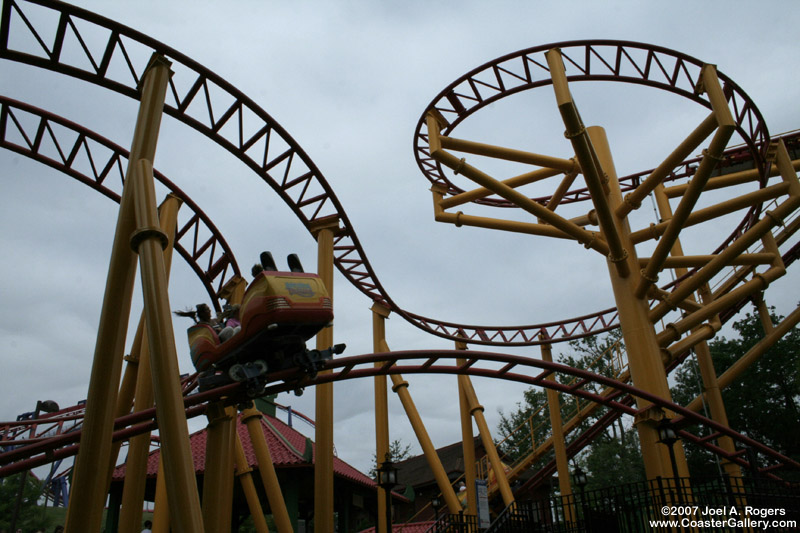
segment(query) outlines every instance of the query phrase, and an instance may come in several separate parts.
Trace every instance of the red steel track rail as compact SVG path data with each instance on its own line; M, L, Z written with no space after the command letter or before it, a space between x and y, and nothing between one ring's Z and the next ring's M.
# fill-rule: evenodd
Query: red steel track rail
M74 178L119 203L129 152L107 139L79 125L46 111L0 95L0 146L45 164ZM154 171L155 178L183 203L191 213L187 221L177 228L174 247L187 262L203 283L215 306L219 309L219 292L228 280L241 274L232 250L211 220L182 190L158 171Z
M553 85L544 53L553 48L560 49L565 64L568 82L598 81L630 83L660 89L682 96L711 109L711 102L697 92L703 62L680 52L644 43L610 40L579 40L543 45L508 54L477 67L456 80L440 92L424 111L418 123L414 141L416 158L421 171L432 183L446 186L451 195L464 192L447 178L440 164L430 157L426 119L428 112L434 111L448 122L441 134L448 135L462 122L476 112L501 99L523 91ZM722 73L717 72L733 112L737 130L742 137L763 176L765 155L770 140L765 121L753 102L736 83ZM588 188L579 188L566 193L561 203L565 204L589 200ZM634 189L644 175L636 174L619 180L623 192ZM513 207L511 203L501 198L484 198L474 202L499 207ZM664 181L670 181L694 173L689 165L683 164ZM550 196L534 199L546 203Z
M310 231L317 223L337 219L341 226L334 240L334 261L343 275L371 300L382 303L418 327L437 336L475 344L499 346L522 346L563 341L598 333L617 327L615 308L567 320L524 326L483 326L455 324L410 313L397 306L382 287L370 265L345 212L321 172L289 134L259 106L227 81L180 53L132 29L82 9L62 3L44 0L5 0L0 31L0 57L66 74L138 99L138 82L150 56L157 52L172 61L175 74L170 82L165 112L215 141L256 172L287 204ZM501 98L551 83L542 55L548 48L561 47L570 81L610 81L634 83L670 91L710 108L710 103L695 91L702 62L678 52L645 44L616 41L574 41L523 50L478 67L443 90L425 112L434 109L449 121L445 134L476 111ZM764 446L681 407L614 380L555 363L485 352L398 352L338 359L328 364L334 373L304 381L302 385L396 373L437 373L473 375L546 386L604 404L617 414L636 415L631 394L678 413L675 424L701 423L754 448L782 464L797 469L800 465ZM2 145L66 172L112 198L119 195L104 184L111 169L124 172L125 151L84 130L73 145L58 141L50 123L59 123L80 132L74 124L21 103L3 99L0 115ZM196 215L178 233L193 243L187 249L175 245L198 273L214 301L228 274L239 272L232 254L209 220L184 196ZM764 177L769 133L755 105L735 83L720 73L739 133L744 140L751 159ZM0 454L0 464L16 461L0 469L0 476L74 451L76 431ZM424 114L415 136L416 158L421 169L431 182L445 184L451 193L459 192L428 155ZM153 414L147 411L119 419L115 438L122 439L154 427ZM92 175L81 174L72 164L81 151L90 153L89 138L106 146L114 153L99 166L90 154ZM187 412L191 417L204 411L204 401L230 394L238 397L236 385L187 396ZM54 11L59 21L55 27L37 28L37 21L25 14L27 4ZM602 398L582 388L590 381L616 388L618 395ZM580 377L576 385L568 386L542 380L553 371ZM25 130L15 113L31 113L39 117L35 131ZM681 436L724 456L724 451L681 430ZM568 193L563 202L586 201L588 192L578 188ZM622 178L623 190L635 188L645 173ZM692 175L692 164L679 166L669 179ZM45 137L56 144L58 156L40 151ZM85 54L80 60L64 57L68 43ZM271 393L297 387L296 379L269 387ZM443 364L439 361L466 355L470 357L468 365ZM201 222L213 233L212 239L200 242L197 237ZM33 48L13 49L19 35L25 33ZM544 369L534 376L511 371L522 367ZM477 361L503 363L501 369L482 368ZM485 199L478 202L505 207L504 200ZM17 141L9 140L7 133L13 124ZM592 434L586 433L569 446L577 446ZM181 193L161 176L157 176L169 189ZM746 465L736 453L727 459ZM360 366L383 361L379 368ZM198 261L209 252L205 268ZM93 29L93 39L84 36Z
M482 351L436 350L432 351L403 351L353 356L331 360L324 366L331 373L321 374L312 379L290 371L274 374L276 382L266 388L265 394L289 391L297 387L394 374L433 374L464 375L510 381L549 388L605 405L617 416L624 415L634 416L640 411L632 405L629 399L635 396L676 414L671 422L682 437L743 466L749 465L739 454L727 454L707 439L699 439L681 428L687 425L701 424L746 446L753 448L785 468L800 470L800 464L757 442L697 413L632 386L604 376L558 363L520 356ZM81 431L73 431L0 454L0 478L5 476L75 454ZM236 383L208 391L188 394L184 400L188 418L204 413L208 401L223 399L228 403L235 404L245 399L242 383ZM120 417L115 424L114 440L125 440L136 434L156 429L155 410L151 409ZM589 390L585 387L593 383L616 390L618 394L603 396ZM575 377L574 383L568 384L546 379L554 372ZM772 470L773 466L764 469L768 476ZM466 363L460 364L458 360L465 357Z
M6 0L3 5L0 33L0 57L69 75L98 85L136 99L141 75L152 53L158 53L170 59L175 74L170 81L164 111L208 137L226 149L260 176L286 203L310 231L317 222L338 218L341 227L334 239L334 261L341 273L367 297L386 306L422 330L444 338L482 345L505 346L523 346L574 339L613 329L616 325L616 310L612 308L581 317L532 325L512 326L465 325L427 317L404 310L393 301L376 276L345 212L322 173L294 139L268 114L252 100L221 77L177 51L137 31L86 10L64 3L45 0ZM51 11L59 20L54 29L49 23L37 26L38 19L25 11L30 5ZM83 57L65 57L67 48L81 52ZM14 49L15 43L26 42L24 49Z

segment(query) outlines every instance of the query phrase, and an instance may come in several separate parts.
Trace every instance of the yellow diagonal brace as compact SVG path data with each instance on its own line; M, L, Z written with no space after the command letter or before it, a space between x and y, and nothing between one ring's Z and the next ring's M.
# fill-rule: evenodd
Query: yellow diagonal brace
M603 236L608 244L608 258L615 266L620 276L624 278L631 274L626 260L628 253L623 246L616 220L610 208L606 194L607 186L602 176L602 169L570 93L562 58L559 50L554 49L547 52L546 56L561 116L566 128L565 134L570 140L581 168L595 208Z
M605 255L609 252L608 248L605 243L596 239L594 234L553 212L514 189L506 185L453 155L442 150L431 155L432 157L449 167L460 172L470 179L483 186L558 229L584 245Z

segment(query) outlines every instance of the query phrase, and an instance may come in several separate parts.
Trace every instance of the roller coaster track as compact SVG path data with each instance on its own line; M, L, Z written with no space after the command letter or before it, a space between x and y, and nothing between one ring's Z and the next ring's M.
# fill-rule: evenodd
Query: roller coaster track
M45 164L68 175L89 186L112 200L119 202L129 153L125 149L92 131L51 113L24 103L0 96L0 146ZM217 295L230 276L240 276L240 271L233 253L226 241L206 214L179 188L160 172L154 171L155 178L175 196L179 198L191 213L187 221L178 227L174 247L198 276L215 304L219 305Z
M702 424L720 434L729 436L742 445L751 447L787 468L800 469L800 464L755 441L690 410L622 382L584 370L557 363L513 355L479 351L447 350L429 351L402 351L345 357L328 361L324 368L330 373L321 373L312 379L289 369L273 375L276 381L265 389L265 394L273 394L292 390L298 387L395 374L409 375L420 374L455 374L512 381L529 385L549 388L606 406L614 413L635 416L639 411L624 399L636 396L675 413L672 423L680 436L743 466L748 463L737 454L727 454L706 439L700 439L679 428L684 424ZM0 477L76 454L81 431L74 431L38 441L0 454ZM243 384L237 383L202 392L196 392L196 382L193 376L184 380L186 417L197 416L205 412L208 402L221 399L233 405L246 399ZM118 418L115 424L114 440L125 440L137 434L156 429L154 408ZM604 396L586 389L593 382L619 393ZM546 379L554 372L574 377L572 383L566 384ZM38 423L47 423L48 417L43 417Z
M447 178L440 164L431 157L428 142L426 115L433 111L447 122L441 134L448 135L461 123L476 112L501 99L526 90L553 85L544 53L558 47L565 61L568 82L602 81L630 83L660 89L682 96L711 109L711 103L699 94L700 72L704 63L688 55L666 48L635 42L603 40L557 42L527 49L497 58L468 72L442 90L426 109L419 120L415 137L415 153L419 168L432 184L446 186L450 195L465 192ZM737 130L742 137L763 177L769 138L766 123L755 105L739 86L724 74L718 73L726 95L732 108ZM561 203L565 204L590 200L589 188L577 188L566 193ZM686 161L667 176L665 182L692 175L696 162ZM626 192L638 186L647 173L636 174L620 179L621 191ZM498 207L512 207L513 203L501 198L482 198L473 202ZM549 200L548 196L534 199L544 204Z
M618 411L610 411L600 417L566 446L569 458L582 449L595 436L610 426L622 413ZM534 447L523 457L511 464L511 470L508 474L510 482L547 453L553 446L552 436L545 439L538 447ZM591 403L583 406L577 403L575 415L562 425L565 436L579 427L580 423L588 419L603 404ZM555 472L556 467L555 460L551 459L524 483L525 488L529 488L545 480L546 476ZM776 237L776 242L780 245L788 241L800 227L800 215L786 224L784 228ZM720 321L725 324L739 312L751 299L743 299L720 313ZM621 357L614 357L619 360L615 363L614 379L626 383L630 382L630 375L627 366ZM621 403L632 405L634 400L632 396L622 397L623 393L618 389L608 388L598 394L617 399ZM800 257L800 242L793 245L781 258L787 268ZM691 353L687 350L671 360L665 367L669 373L679 366ZM741 270L738 276L744 276L753 270L752 266ZM699 438L690 433L686 439L697 444ZM620 350L619 345L610 348ZM795 139L791 143L797 143Z
M78 7L44 0L4 1L0 34L0 57L69 75L138 99L138 84L149 57L155 52L173 61L173 70L164 111L220 144L259 175L283 199L310 232L320 222L337 218L341 225L334 242L334 262L342 274L367 297L386 306L422 330L444 338L482 345L505 346L524 346L575 339L615 328L617 316L614 308L566 320L519 326L492 326L466 325L425 317L400 308L385 291L371 267L344 210L319 169L297 143L268 113L227 81L181 53L137 31ZM686 55L650 45L611 41L561 43L562 52L573 48L578 51L569 59L579 73L570 75L569 80L623 81L666 89L710 107L709 102L694 93L701 62ZM476 111L502 97L549 83L548 79L534 77L544 72L539 55L550 46L525 50L477 68L444 90L428 109L435 109L445 116L455 115L447 131ZM762 170L769 133L756 107L734 82L721 75L735 114L738 129L758 166ZM441 168L425 155L424 113L415 137L418 163L428 178L435 183L445 181ZM35 26L37 21L26 15L23 5L36 5L58 14L57 28ZM580 189L566 194L577 202L588 198L587 191ZM616 58L611 62L600 53L608 48ZM629 188L638 184L640 174L629 178ZM13 46L27 37L25 51ZM84 57L66 57L65 48ZM691 172L691 165L685 165L685 172ZM451 191L459 190L448 182Z
M132 29L82 9L66 4L42 0L7 0L3 3L0 57L69 75L137 99L139 81L150 56L156 52L172 61L175 74L170 82L165 112L217 142L259 175L288 205L311 233L321 224L335 219L341 224L334 241L334 260L342 275L373 301L385 305L424 331L448 339L489 346L525 346L569 340L610 330L617 326L615 308L576 318L526 326L487 326L465 325L433 319L403 310L393 302L376 277L342 206L316 165L283 128L259 106L227 81L180 53ZM655 46L615 41L574 41L519 51L477 68L444 89L422 115L414 140L419 167L431 182L445 186L450 194L461 192L446 176L427 151L424 116L433 110L447 120L446 134L478 110L505 96L552 83L541 55L554 46L560 47L568 66L569 81L623 81L667 90L710 108L711 104L696 92L701 63L689 56ZM561 365L507 355L470 351L467 365L437 363L442 359L463 357L465 352L398 352L338 359L330 363L333 374L304 381L304 385L397 373L454 373L505 379L552 388L609 406L613 413L635 415L631 394L678 413L680 419L701 423L788 466L800 469L798 464L749 439L685 409L620 382ZM2 146L60 169L115 200L119 195L104 183L112 170L124 173L125 150L65 120L21 103L3 98L0 120ZM158 174L157 178L194 210L190 221L179 229L176 247L200 277L217 307L219 293L229 276L240 274L232 254L210 221L174 185ZM768 167L769 133L757 108L737 85L720 73L726 97L733 109L737 129L764 184ZM0 454L0 465L43 451L43 458L53 457L53 449L77 441L78 430L15 450L15 455ZM146 411L118 420L120 440L154 427L153 414ZM230 386L216 390L187 396L187 413L194 417L205 409L204 401L238 393ZM39 28L26 9L30 6L56 13L58 20L56 27ZM551 371L577 376L577 384L568 387L542 380ZM51 124L58 124L79 133L73 144L60 139ZM665 181L693 175L693 165L689 160L678 166ZM591 381L617 390L605 398L582 388ZM568 190L562 204L588 200L587 189ZM647 172L622 178L623 191L635 189ZM681 430L681 436L724 456L724 451ZM112 154L96 166L92 144L101 145ZM0 469L0 477L14 469L30 468L31 461L23 460ZM91 173L82 173L75 165L81 153L87 154ZM546 369L533 377L510 371L523 367ZM26 129L21 113L38 117L34 129ZM485 360L505 364L500 370L483 368L476 362ZM487 197L477 202L507 208L505 201ZM754 218L752 210L730 239L743 231ZM270 392L293 389L291 382L270 386ZM83 53L80 58L68 57L66 51ZM738 455L727 458L746 466ZM360 366L383 361L379 368ZM422 364L402 363L425 358ZM731 156L722 165L736 163ZM549 197L533 199L545 204ZM208 240L197 237L210 232Z
M0 146L53 167L89 186L111 199L118 201L120 194L114 187L121 188L128 154L126 150L97 134L54 114L4 97L0 97ZM222 236L202 211L171 181L156 170L155 176L170 192L180 198L192 211L189 221L177 230L176 248L202 279L213 279L212 271L224 276L227 270L218 265L231 265L237 275L238 270L233 254ZM83 406L74 406L56 414L39 419L6 424L1 428L2 442L16 446L42 445L60 446L63 440L58 435L69 433L69 444L78 438L83 415ZM602 430L624 413L619 410L612 410L570 444L568 448L574 454L595 434ZM513 469L512 473L521 471L548 450L547 441ZM630 406L633 400L630 396L620 398L623 394L621 390L610 388L602 395L611 401ZM551 460L528 483L541 480L556 467ZM782 257L787 266L797 258L799 248L795 246ZM794 224L785 229L777 238L779 245L795 232ZM205 269L201 268L198 259L208 252L210 257L205 262ZM790 146L797 144L796 135L785 139ZM199 414L203 409L193 404L189 412ZM206 241L198 241L198 234L212 234ZM71 445L58 453L71 453L77 449ZM218 242L223 254L218 257L213 255ZM187 380L186 392L192 392L191 380ZM187 251L184 240L190 240L191 252ZM697 442L697 437L687 434L687 439ZM676 366L684 357L679 357L670 367ZM208 293L213 296L214 289L207 285ZM0 455L0 462L11 460ZM34 454L37 446L27 450ZM119 434L132 434L130 429ZM83 159L77 155L81 152L85 153ZM204 232L197 228L202 223ZM718 450L709 444L713 452ZM573 427L572 421L565 426Z
M256 103L221 77L177 51L137 31L85 10L64 3L41 0L6 0L3 5L2 22L0 29L0 57L72 76L136 99L141 75L153 53L161 54L171 61L174 74L170 82L164 112L195 129L226 149L260 176L286 203L310 232L321 223L337 218L341 226L334 239L334 261L341 273L368 298L385 306L426 332L449 339L484 345L505 346L539 345L541 338L569 340L612 329L616 324L616 310L612 308L580 317L534 325L512 326L465 325L426 317L404 310L393 301L381 284L369 263L346 213L319 169L288 133ZM55 28L44 24L37 26L36 9L48 11L49 19L59 18Z
M86 184L111 199L119 202L119 193L113 188L122 186L127 151L119 146L89 130L46 111L0 96L0 146L48 165ZM192 210L188 222L177 230L176 248L202 279L213 279L212 270L223 275L228 271L218 266L230 264L238 275L238 271L233 254L216 228L202 211L171 181L156 170L155 177ZM33 444L52 436L79 430L82 419L82 406L76 406L44 419L8 425L2 429L3 440L16 446ZM585 441L587 435L593 435L605 427L623 413L613 410L613 416L602 417L595 426L576 439L575 443ZM787 266L797 258L797 245L782 258ZM777 239L780 245L795 231L791 225ZM531 454L523 463L529 464L546 451L546 447ZM198 259L206 252L211 253L205 269L201 268ZM207 241L198 241L198 234L211 233ZM224 252L214 260L217 242ZM610 389L612 399L621 395L620 390ZM787 144L797 144L797 137L787 137ZM182 242L187 239L191 241L191 253ZM631 397L619 400L628 405L632 404ZM549 465L542 469L541 475L554 467ZM213 287L206 286L210 295L214 294ZM200 223L204 224L204 232L197 229ZM78 156L79 152L85 152L85 160ZM23 433L29 433L29 438L24 438ZM514 471L523 469L515 467Z

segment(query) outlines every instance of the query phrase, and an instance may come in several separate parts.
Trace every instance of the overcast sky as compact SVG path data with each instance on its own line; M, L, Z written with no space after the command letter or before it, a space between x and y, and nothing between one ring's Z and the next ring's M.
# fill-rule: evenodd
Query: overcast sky
M575 39L611 39L639 41L671 48L716 65L755 100L773 134L800 128L797 91L799 5L795 2L492 2L382 2L170 1L110 2L87 0L79 5L134 28L182 52L231 82L275 118L318 165L343 205L380 281L399 305L417 314L470 324L531 324L577 316L613 306L604 261L576 244L434 223L429 184L415 164L412 140L419 117L439 91L466 72L501 55L542 44ZM0 151L0 247L2 358L0 419L11 420L41 399L53 399L66 407L85 397L118 205L70 178L7 151ZM244 272L262 250L271 249L281 264L288 253L297 252L310 271L315 263L316 243L270 189L237 159L184 125L165 116L154 166L187 192L214 221L233 248ZM696 105L651 90L593 87L574 92L585 123L606 126L620 176L654 167L699 122ZM1 93L61 115L127 147L132 136L138 102L92 85L0 60ZM557 116L552 90L544 87L529 97L488 109L491 127L466 129L474 140L510 139L509 145L566 158L573 156ZM335 388L335 442L339 457L366 471L374 451L371 381L343 383ZM460 439L455 377L412 377L410 390L437 447ZM336 275L335 341L348 343L347 356L371 352L371 302ZM512 410L522 398L522 385L475 381L491 427L497 427L499 409ZM172 309L186 308L207 299L204 290L179 258L175 258L170 296ZM451 348L450 342L428 336L394 316L389 320L388 343L392 349ZM398 401L392 398L391 436L419 449ZM785 315L797 301L796 281L777 286L782 297L772 300ZM191 371L183 323L177 318L175 328L182 372ZM278 399L313 417L313 390L300 397L285 395ZM139 317L140 297L131 316ZM538 356L538 347L521 352Z

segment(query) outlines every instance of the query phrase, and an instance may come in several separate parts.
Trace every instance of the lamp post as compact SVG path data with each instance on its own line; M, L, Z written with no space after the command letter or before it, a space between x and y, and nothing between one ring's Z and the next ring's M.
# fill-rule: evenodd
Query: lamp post
M442 505L442 501L441 500L438 496L434 496L431 500L431 506L433 507L435 515L435 521L438 522L439 518L439 511Z
M384 489L386 497L386 521L387 533L391 533L392 529L391 490L397 483L397 469L391 459L391 455L387 453L384 461L377 470L377 482L378 486Z
M678 501L682 503L682 486L678 488L679 478L677 464L673 446L679 439L669 419L665 417L660 420L657 426L658 438L659 436L658 442L664 444L668 449L675 483L678 494Z
M585 490L588 480L586 473L579 466L574 469L573 475L573 479L574 483L578 486L581 496L581 505L583 512L583 517L585 521L586 519Z

